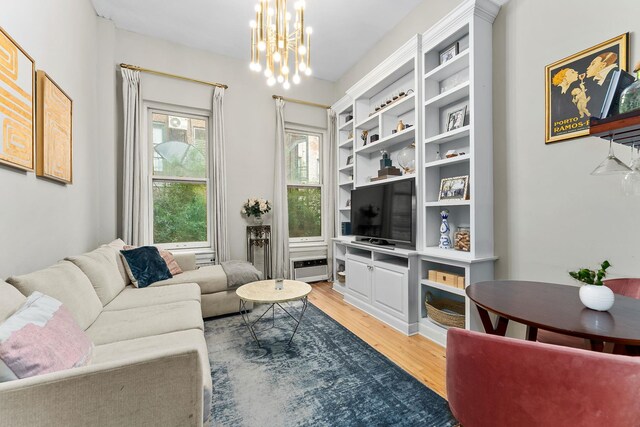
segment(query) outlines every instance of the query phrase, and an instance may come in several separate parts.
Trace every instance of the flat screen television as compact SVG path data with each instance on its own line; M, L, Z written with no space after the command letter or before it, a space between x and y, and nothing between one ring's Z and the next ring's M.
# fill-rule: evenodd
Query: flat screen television
M382 184L358 188L351 191L351 222L352 234L359 238L369 239L371 243L383 244L387 242L415 246L415 205L414 184L413 180L404 180Z

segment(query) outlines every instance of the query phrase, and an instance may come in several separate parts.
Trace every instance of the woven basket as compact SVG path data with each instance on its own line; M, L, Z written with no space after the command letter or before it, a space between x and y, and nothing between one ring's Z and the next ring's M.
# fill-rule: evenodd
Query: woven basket
M427 292L425 300L425 305L427 312L427 316L437 323L447 327L452 327L465 328L465 307L464 302L460 302L448 299L440 298L434 298L430 292Z
M337 275L337 276L339 283L345 283L346 279L346 273L342 272L338 272Z

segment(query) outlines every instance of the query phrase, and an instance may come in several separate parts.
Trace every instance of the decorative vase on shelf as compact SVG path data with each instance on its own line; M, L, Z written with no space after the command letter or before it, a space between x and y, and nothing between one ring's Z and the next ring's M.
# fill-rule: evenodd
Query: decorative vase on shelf
M251 216L249 217L251 224L252 225L256 226L260 226L263 225L263 219L262 215L254 215L256 216Z
M452 244L451 243L451 239L449 233L450 233L450 229L448 221L449 212L447 209L443 209L440 214L442 220L440 228L440 235L439 248L444 249L451 249Z
M607 311L613 306L615 298L613 291L609 288L603 285L587 285L580 286L579 292L579 296L582 303L588 308L598 311Z
M623 90L620 96L619 105L619 109L618 113L621 114L640 109L640 62L635 65L634 71L637 77L635 82Z
M400 151L397 157L397 161L400 166L404 171L405 174L411 174L415 172L415 142L414 142Z

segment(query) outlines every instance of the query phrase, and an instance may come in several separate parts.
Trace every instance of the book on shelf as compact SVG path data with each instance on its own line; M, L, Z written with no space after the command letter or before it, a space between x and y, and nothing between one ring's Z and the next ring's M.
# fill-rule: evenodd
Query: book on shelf
M602 119L618 114L619 100L623 90L634 82L635 78L630 74L622 70L616 70L612 73L612 77L602 105L601 109L597 118Z

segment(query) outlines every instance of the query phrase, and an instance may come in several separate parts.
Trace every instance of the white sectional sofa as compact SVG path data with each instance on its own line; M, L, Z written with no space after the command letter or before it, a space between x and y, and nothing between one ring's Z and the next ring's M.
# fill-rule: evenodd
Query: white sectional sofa
M93 358L88 366L22 379L0 383L0 425L77 426L97 425L108 426L208 425L209 420L212 386L208 353L203 331L203 317L237 311L237 300L215 272L218 268L195 269L195 258L185 255L175 257L185 272L169 280L139 290L132 286L124 269L116 244L103 246L82 256L71 257L52 266L26 275L10 277L7 283L0 281L0 323L13 314L33 291L37 291L61 301L69 310L94 343Z

